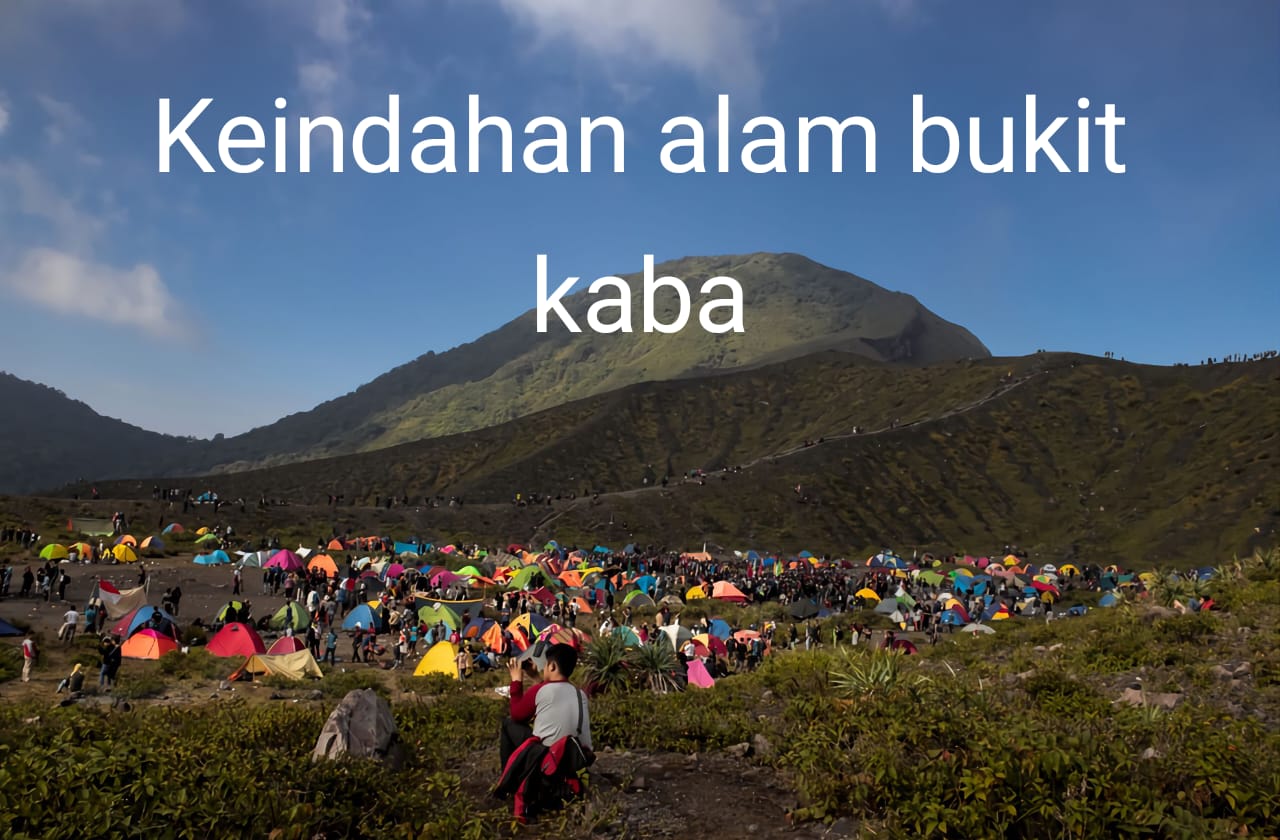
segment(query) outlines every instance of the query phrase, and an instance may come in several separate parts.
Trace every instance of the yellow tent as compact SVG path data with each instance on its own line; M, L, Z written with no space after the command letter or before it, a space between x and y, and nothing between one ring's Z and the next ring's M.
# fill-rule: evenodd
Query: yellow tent
M1059 568L1058 573L1062 576L1079 576L1081 573L1078 567L1072 564L1065 564Z
M197 536L202 536L210 533L210 529L207 527L200 527L196 532Z
M459 674L456 659L459 647L447 641L441 641L433 645L423 656L414 672L414 676L424 676L437 673L447 675L455 679L459 679Z
M228 678L235 679L246 673L256 676L266 674L299 681L308 676L322 679L323 673L309 650L305 649L285 654L257 654L249 656L241 667Z
M124 563L129 563L136 562L138 558L134 550L128 545L123 543L114 547L111 552L117 561Z
M863 588L857 592L855 597L870 599L877 601L881 600L880 596L875 591L868 588Z

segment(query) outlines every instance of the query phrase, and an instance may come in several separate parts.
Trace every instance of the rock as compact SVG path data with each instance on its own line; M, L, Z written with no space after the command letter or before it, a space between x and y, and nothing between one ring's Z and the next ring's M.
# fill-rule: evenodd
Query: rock
M757 733L752 737L751 744L752 750L755 755L762 758L767 757L772 754L773 748L771 742L761 733Z
M270 695L268 699L273 700L281 700L286 699L285 695L278 692L273 691Z
M629 792L636 792L645 790L647 786L647 781L645 777L641 775L636 775L627 786L626 790Z
M399 742L396 724L389 705L371 689L362 689L349 692L330 715L319 736L312 755L313 759L345 757L368 758L384 762L394 769L401 765L405 757L403 747Z
M1033 648L1033 652L1041 653L1046 652L1047 648L1043 645L1038 645Z
M1016 674L1015 677L1018 680L1025 680L1029 679L1035 675L1035 670L1029 670Z
M324 700L324 692L318 689L308 692L307 699L314 701Z
M1212 666L1211 672L1216 679L1227 681L1233 679L1234 673L1220 664Z
M1232 675L1237 679L1251 676L1253 671L1252 664L1249 662L1244 662L1235 668Z
M765 690L761 696L762 701L767 702L772 701L775 696L773 690Z
M726 752L735 757L740 758L745 758L750 754L751 746L748 742L743 742L726 748Z
M1142 760L1155 760L1163 757L1163 753L1153 748L1146 748L1141 755Z
M1127 688L1116 701L1138 706L1149 706L1167 709L1174 709L1183 698L1183 694L1177 693L1145 692L1131 688Z
M1048 647L1048 651L1053 652L1061 649L1064 647L1063 643L1056 643Z
M833 823L828 830L826 836L832 838L854 838L856 830L853 821L846 817L844 817Z
M229 681L224 680L219 683L218 689L222 691L229 691L232 687Z

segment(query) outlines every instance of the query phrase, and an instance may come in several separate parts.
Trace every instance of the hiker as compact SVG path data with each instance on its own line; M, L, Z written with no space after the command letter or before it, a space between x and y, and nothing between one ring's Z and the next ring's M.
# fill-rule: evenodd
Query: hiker
M58 636L67 646L74 642L79 617L79 613L72 604L64 614L64 622L59 631Z
M336 665L336 652L338 641L338 637L336 629L331 625L326 637L326 647L324 656L322 662L326 661L331 665Z
M109 688L114 685L117 673L121 663L122 653L113 636L108 636L103 640L99 650L102 660L99 682L99 688L105 687Z
M39 652L32 631L28 630L22 644L23 661L22 682L29 682L31 672L34 666L38 661Z
M529 648L522 657L509 663L510 682L510 717L504 721L500 734L500 754L503 770L494 792L498 794L515 793L514 813L523 822L540 812L560 805L567 799L582 792L579 773L594 762L587 698L568 680L577 664L577 652L569 645L539 643ZM526 665L539 670L541 678L527 693L524 689L524 672Z

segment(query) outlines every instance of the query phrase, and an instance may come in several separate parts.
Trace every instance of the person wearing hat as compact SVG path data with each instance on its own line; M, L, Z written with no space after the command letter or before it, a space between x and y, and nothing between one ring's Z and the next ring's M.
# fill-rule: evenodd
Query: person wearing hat
M503 723L500 740L501 766L506 767L513 752L531 738L539 738L544 746L551 747L565 737L575 737L588 756L592 749L588 703L583 693L568 680L577 664L577 652L567 644L549 644L540 640L508 663L510 678L510 715ZM540 678L527 692L524 687L524 674L527 669Z
M84 675L82 672L82 664L76 663L73 668L73 670L69 676L60 681L55 693L59 694L66 689L73 695L80 693L83 689Z

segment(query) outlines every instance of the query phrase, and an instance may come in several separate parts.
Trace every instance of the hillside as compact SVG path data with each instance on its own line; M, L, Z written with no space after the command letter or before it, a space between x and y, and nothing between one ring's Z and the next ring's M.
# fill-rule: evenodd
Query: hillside
M745 333L713 337L696 326L699 295L693 294L693 326L676 335L570 333L553 319L549 333L538 334L533 310L494 331L441 354L429 353L376 378L353 392L242 435L213 441L186 440L155 434L103 417L49 389L9 377L0 382L0 402L20 408L0 421L7 436L0 458L0 492L24 492L51 487L86 476L108 477L229 471L358 451L370 451L402 443L480 429L546 409L641 382L665 380L780 361L830 349L843 350L868 359L921 365L989 355L985 347L964 328L945 322L908 295L889 292L868 281L791 254L757 254L745 256L689 258L657 266L657 273L678 276L696 290L706 278L727 273L743 285ZM582 324L593 298L583 292L565 300L565 308ZM642 285L639 275L630 275L635 323L640 323ZM659 312L669 322L673 304Z
M262 494L304 504L323 503L329 493L345 495L346 504L370 505L376 496L461 495L472 509L507 503L515 492L563 493L528 534L528 516L494 528L493 510L483 527L433 514L426 520L484 539L636 540L671 545L713 544L841 552L887 545L991 551L1011 542L1073 557L1192 558L1198 553L1243 550L1280 529L1280 487L1272 476L1277 434L1269 421L1280 409L1280 361L1192 368L1154 368L1065 355L948 364L909 370L828 354L704 379L639 385L483 431L352 456L183 482L254 500ZM658 490L642 484L650 464L654 475L730 465L744 469ZM150 481L102 484L103 491L124 497L146 496ZM372 514L345 506L338 516L363 520ZM593 489L606 493L595 503L582 495ZM850 436L855 423L870 431Z

